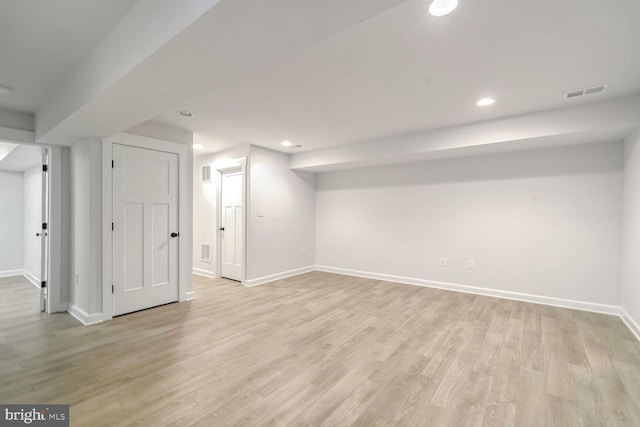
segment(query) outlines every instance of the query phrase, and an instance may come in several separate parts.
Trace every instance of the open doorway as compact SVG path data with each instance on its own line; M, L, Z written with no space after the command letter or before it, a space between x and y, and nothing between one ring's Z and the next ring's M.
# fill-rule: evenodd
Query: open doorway
M16 299L20 302L20 310L14 313L18 316L26 311L46 311L47 307L46 301L47 291L46 287L48 266L48 206L47 199L48 179L46 169L47 149L37 146L0 142L0 293L5 301ZM14 310L5 308L2 317L11 316Z

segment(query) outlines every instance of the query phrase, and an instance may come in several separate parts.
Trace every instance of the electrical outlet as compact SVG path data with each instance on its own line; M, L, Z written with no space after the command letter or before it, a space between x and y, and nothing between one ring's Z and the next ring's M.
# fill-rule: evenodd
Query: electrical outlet
M468 269L473 269L475 268L475 264L474 260L468 260Z
M306 248L302 248L302 256L305 257L306 255Z
M446 258L440 258L440 266L444 267L445 265L446 267L446 262L447 262Z
M79 284L79 275L77 272L75 275L75 283L77 287Z

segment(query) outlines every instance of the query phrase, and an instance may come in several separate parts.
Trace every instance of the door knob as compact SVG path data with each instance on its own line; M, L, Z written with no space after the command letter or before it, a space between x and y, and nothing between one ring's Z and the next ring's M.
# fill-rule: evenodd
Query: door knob
M179 235L179 233L173 232L169 235L173 238L178 237Z

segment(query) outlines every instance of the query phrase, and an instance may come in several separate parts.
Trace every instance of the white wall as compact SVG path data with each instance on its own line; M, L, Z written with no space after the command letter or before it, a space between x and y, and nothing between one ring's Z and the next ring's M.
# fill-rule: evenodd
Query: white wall
M195 273L215 278L219 273L217 267L217 249L216 245L217 231L217 178L216 165L222 165L230 159L249 157L249 146L243 146L231 150L194 157L193 164L193 267ZM201 261L201 243L211 243L211 262ZM211 165L211 182L205 183L201 182L201 168L205 165Z
M315 257L315 174L292 171L289 167L290 155L258 147L252 146L250 154L248 220L248 262L247 280L248 284L266 277L313 266ZM264 209L264 217L258 217L258 209Z
M0 275L13 275L22 273L24 262L24 221L23 217L24 201L24 180L22 172L10 172L0 171Z
M320 265L498 290L609 305L620 305L622 226L622 143L610 143L533 151L519 152L327 173L318 176L316 262ZM468 259L475 260L475 269L467 269ZM440 267L440 257L447 257L447 267Z
M640 130L625 140L624 190L624 229L623 252L622 288L622 305L627 315L631 317L636 334L640 335Z
M315 259L315 174L292 171L289 167L290 155L253 146L246 146L214 154L199 156L194 159L194 253L194 273L218 277L216 244L217 234L217 193L219 186L216 168L232 165L231 159L248 157L247 214L247 234L246 239L247 267L245 284L254 285L290 272L313 267ZM201 262L200 249L203 242L212 244L212 263ZM212 165L212 182L202 184L200 174L202 165ZM264 217L258 217L258 209L264 209Z
M25 274L29 275L36 283L40 282L41 272L41 238L35 235L41 232L42 222L42 167L39 165L24 171L24 230L23 236L24 242L24 253L23 257Z
M89 315L102 312L102 232L101 157L101 141L97 139L88 139L77 143L71 147L70 155L71 215L71 279L70 302L73 307Z

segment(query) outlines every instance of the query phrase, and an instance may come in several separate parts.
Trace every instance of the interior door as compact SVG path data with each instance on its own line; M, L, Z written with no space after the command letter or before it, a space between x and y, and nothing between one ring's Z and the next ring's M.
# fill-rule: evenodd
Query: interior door
M113 281L113 312L114 316L173 302L179 300L178 281L178 154L170 153L122 145L113 144Z
M41 250L40 269L41 284L40 293L40 307L42 312L49 312L48 307L48 268L48 240L49 229L48 225L49 221L49 174L48 170L49 160L49 150L46 148L42 148L42 181L41 204L41 230L37 235L40 239Z
M242 281L242 273L244 246L244 221L243 198L243 175L241 170L221 172L221 202L222 212L220 232L221 232L221 277Z

